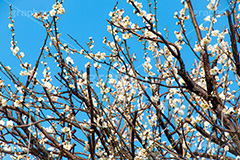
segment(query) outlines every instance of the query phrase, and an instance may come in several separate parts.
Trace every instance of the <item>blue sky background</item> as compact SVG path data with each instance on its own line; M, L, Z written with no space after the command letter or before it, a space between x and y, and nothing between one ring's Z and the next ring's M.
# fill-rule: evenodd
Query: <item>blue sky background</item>
M1 52L0 61L7 65L11 66L13 72L17 75L19 75L20 68L18 59L13 55L10 49L11 33L8 24L10 23L9 16L9 4L11 3L13 7L13 18L15 21L14 25L16 36L17 45L21 51L25 53L23 60L34 65L44 41L46 34L45 30L40 22L39 22L32 17L32 13L39 12L39 11L46 12L51 10L55 0L8 0L0 0L0 44ZM71 48L81 49L66 35L69 34L75 38L82 45L86 47L86 42L89 41L89 37L93 37L95 44L94 51L101 51L108 52L104 48L105 46L102 42L104 36L112 37L107 31L107 23L106 19L110 19L108 15L113 8L117 1L118 0L65 0L63 6L65 9L66 13L60 16L60 20L58 22L59 31L62 33L61 37L61 41L67 43ZM176 21L173 17L175 11L179 11L182 6L179 0L162 0L158 2L158 9L159 29L163 34L163 29L166 24L169 31L169 41L174 42L176 38L173 31L181 29L175 25ZM207 0L198 1L194 0L193 3L195 11L196 11L199 24L204 23L203 19L208 15L213 13L209 12L205 6L209 3ZM125 15L129 15L131 20L138 22L139 18L133 14L132 6L126 3L126 0L119 0L118 8L125 8ZM189 38L192 37L195 43L196 35L190 20L186 25L188 30L187 31ZM84 59L74 59L75 64L79 64L79 68L84 69ZM135 52L142 52L142 44L139 48L135 46L134 41L130 44ZM189 63L194 60L185 52L184 59L188 57ZM227 2L221 2L223 10L227 6ZM147 0L142 0L143 4L145 3L145 10L148 6L146 4Z
M102 42L103 35L107 33L106 29L108 14L113 7L116 2L115 0L102 0L100 4L99 1L95 0L91 1L86 1L73 0L64 2L64 6L66 13L62 15L59 24L60 32L62 32L62 40L67 42L69 44L74 44L66 34L69 34L75 37L82 44L88 41L88 37L92 36L96 42ZM10 2L13 4L13 15L15 22L16 40L18 41L17 45L19 46L20 50L24 52L26 56L26 61L30 61L35 60L38 55L46 34L44 29L41 23L34 19L31 14L35 12L43 11L47 12L51 10L54 0L40 0L42 1L34 0L13 1ZM4 0L0 2L1 9L0 14L1 25L0 23L0 46L3 53L0 60L10 65L13 61L19 62L11 53L10 49L11 33L7 26L10 21L8 18L9 16L9 7L10 1Z
M0 13L0 45L2 54L0 60L6 65L17 64L18 60L12 54L10 50L11 33L8 27L10 20L8 19L9 15L9 4L12 3L13 7L13 17L15 21L14 29L15 29L17 44L22 52L26 55L24 59L26 61L33 64L40 52L40 49L44 41L46 33L41 23L34 19L31 15L33 13L41 11L46 12L50 11L55 1L53 0L20 0L22 1L14 0L9 1L7 0L1 0L0 3L1 8ZM102 42L104 36L111 36L107 31L107 21L109 12L112 10L117 1L118 0L93 0L89 1L75 0L66 0L63 5L66 11L65 15L61 15L58 24L59 31L62 33L61 38L62 42L68 43L70 47L73 47L79 49L71 39L66 35L69 34L78 40L82 46L86 46L89 37L92 37L95 42L95 50L106 51ZM158 27L161 32L164 33L163 29L166 24L169 31L169 40L173 42L177 39L173 33L176 30L180 30L179 26L175 25L176 21L173 17L173 13L183 7L182 6L179 0L164 0L158 2L158 13L159 23ZM203 18L212 13L207 10L206 5L209 1L205 0L200 3L197 1L193 1L194 8L198 16L199 24L204 23ZM126 0L121 0L119 3L118 8L125 8L125 15L129 15L134 21L138 22L139 18L135 15L132 14L133 12L132 6L126 3ZM195 33L191 24L191 21L188 21L190 27L187 26L187 34L195 40ZM19 66L12 66L12 69L18 71ZM145 3L145 7L148 12L146 2L142 0L143 4ZM220 6L224 8L224 5Z

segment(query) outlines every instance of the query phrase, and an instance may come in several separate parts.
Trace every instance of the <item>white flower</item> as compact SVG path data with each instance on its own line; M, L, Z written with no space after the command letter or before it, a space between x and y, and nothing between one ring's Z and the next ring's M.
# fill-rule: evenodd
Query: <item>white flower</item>
M66 150L70 150L71 148L71 144L67 144L63 146Z
M65 13L65 9L61 7L62 8L58 8L57 13L58 14L60 15Z
M174 114L178 113L179 109L180 108L174 108L173 112Z
M155 103L157 103L159 100L159 96L157 95L153 96L151 96L151 101Z
M54 134L55 132L55 130L51 127L47 128L46 127L46 131L50 134Z
M217 19L215 18L213 18L213 23L216 23L217 21Z
M174 13L174 18L177 18L178 12L176 10Z
M189 159L191 158L191 154L187 152L186 158Z
M224 100L226 96L225 95L223 92L219 94L219 97L223 100Z
M215 8L215 6L213 2L210 2L207 6L208 9L210 10L214 10Z
M19 57L22 58L25 56L24 52L20 52L20 53Z
M155 36L152 32L146 29L144 32L144 36L147 37L154 38Z
M206 103L202 103L201 106L202 108L203 106L203 109L207 110L209 107L210 106Z
M206 31L208 30L208 27L204 27L202 23L199 27L201 29L199 30Z
M199 116L197 116L195 122L198 123L201 121L201 117Z
M224 33L220 33L219 35L218 33L218 43L220 43L225 37Z
M20 73L18 73L22 76L24 76L28 75L28 72L26 71L20 71Z
M211 44L207 46L207 50L214 52L214 48Z
M142 63L142 65L145 69L150 70L152 69L152 65L147 61L145 61L143 65Z
M151 14L147 14L146 18L152 23L154 23L155 19L153 15Z
M1 118L0 123L0 131L3 130L3 125L4 127L5 123Z
M13 148L9 146L7 146L3 149L8 152L14 151L13 150Z
M203 50L201 46L202 45L196 44L195 45L194 51L197 52L201 52Z
M110 84L112 85L116 84L117 80L116 82L116 79L112 79L112 77L109 81Z
M13 128L14 124L13 126L13 121L11 120L9 121L7 121L6 127L9 129Z
M57 137L57 139L60 143L61 140L61 137L59 137L61 136Z
M129 35L127 33L123 33L125 34L122 34L122 38L125 39L129 39Z
M146 11L145 10L141 10L139 15L139 13L136 14L141 17L146 16Z
M49 89L51 89L52 85L50 82L44 82L43 86Z
M147 57L145 58L147 62L151 62L151 58L149 57Z
M5 99L3 99L1 100L2 106L6 106L7 104L7 100Z
M15 48L11 48L12 51L14 56L17 54L20 49L18 49L20 48L16 46Z
M69 63L74 64L74 63L71 57L68 56L66 59L67 63Z
M205 46L211 42L211 38L209 37L205 37L201 40L200 44L202 44L200 45L204 47Z
M66 150L70 150L72 146L70 143L71 142L63 142L63 146Z
M185 105L181 105L180 107L183 111L186 107Z
M208 17L204 18L204 21L209 21L209 23L211 19L210 16L206 16Z
M120 42L121 40L122 39L118 37L120 36L116 35L115 38L117 42Z
M155 76L155 73L151 71L147 73L150 75L148 76Z
M50 11L49 12L52 17L56 15L56 13L55 9L53 9Z
M181 41L182 39L183 41L183 37L182 34L178 33L180 32L175 32L176 38Z
M45 11L43 14L44 19L47 20L48 19L48 15ZM38 18L38 15L37 17L38 14L34 16L36 18Z
M96 62L95 61L94 66L95 68L100 69L101 68L101 64L99 64Z
M102 125L103 128L107 128L108 126L106 122L103 122Z
M54 151L55 148L53 147L49 147L48 150L50 151Z
M65 127L61 129L63 133L64 132L65 134L65 132L69 132L70 130L70 128L69 127Z
M136 2L135 3L136 7L140 10L143 6L142 3Z
M9 72L11 69L11 67L10 66L6 66L6 68Z
M240 14L237 14L237 19L240 19Z
M118 98L118 100L119 102L124 101L125 98L123 94L120 94Z
M215 69L211 69L210 71L210 75L215 75L216 74L216 70Z
M8 29L9 28L13 27L13 23L9 23L8 25Z
M20 107L21 106L21 102L18 100L17 99L14 103L15 108L16 107Z
M216 35L217 37L220 31L219 30L215 30L211 32L212 36L216 37Z
M99 51L95 54L95 58L99 60L102 60L100 59L105 60L106 56L105 58L106 54L105 52L99 52Z
M229 146L227 144L224 148L224 151L228 151L229 150Z
M184 111L180 109L178 112L182 117L184 115Z
M51 7L54 9L61 8L62 6L62 4L61 4L57 2L58 3L56 3Z

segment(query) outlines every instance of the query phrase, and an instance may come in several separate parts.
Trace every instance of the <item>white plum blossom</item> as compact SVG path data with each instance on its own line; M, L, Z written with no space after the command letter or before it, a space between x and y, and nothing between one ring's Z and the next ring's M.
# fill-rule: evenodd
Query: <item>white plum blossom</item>
M73 146L69 143L71 142L63 142L63 146L66 150L70 150L72 147Z
M153 96L151 96L151 98L152 102L157 103L159 100L159 96L157 95Z
M219 30L215 30L211 32L211 35L215 37L217 37L220 31Z
M210 16L206 16L208 17L204 18L204 21L206 21L210 22L211 20Z
M200 30L205 31L207 29L202 25L204 24L200 24L199 27Z
M0 122L0 131L3 130L3 126L5 125L5 121L1 119Z
M18 100L17 99L14 103L15 108L16 107L20 107L21 106L21 102Z
M65 132L63 133L68 132L70 131L70 128L68 127L64 127L63 129L62 127L62 132Z
M122 33L122 38L125 39L129 39L130 38L128 33L124 33L123 35Z
M202 45L203 47L210 43L211 42L211 38L207 36L203 38L200 43L201 43L201 47Z
M74 63L74 61L73 60L69 55L66 59L67 63L75 64Z
M215 10L216 8L215 7L215 3L214 5L215 1L216 0L211 0L209 4L207 6L208 9L211 10Z
M45 87L49 89L53 88L52 87L52 84L49 82L45 81L43 85Z
M24 52L20 52L19 58L23 58L25 56Z
M152 65L147 61L146 60L142 66L147 70L151 70L152 69Z
M3 107L7 105L7 100L3 98L2 100L1 98L1 106L3 106Z
M11 46L11 50L12 50L14 56L18 53L20 49L19 48L17 45L16 47L12 48Z
M61 7L62 8L58 8L57 13L58 14L60 15L65 13L65 9Z
M203 49L201 46L202 45L196 44L195 45L194 51L196 52L200 52L204 50Z
M57 12L56 11L55 9L51 9L53 10L49 11L51 17L55 16Z
M147 12L145 10L141 10L139 14L138 12L137 15L141 17L146 16Z
M115 79L110 78L109 81L109 82L111 85L115 85L117 82L117 80Z
M11 120L9 121L7 121L6 126L8 129L12 129L14 125L13 126L13 121Z
M182 39L183 41L183 37L181 33L175 31L176 38L181 41Z

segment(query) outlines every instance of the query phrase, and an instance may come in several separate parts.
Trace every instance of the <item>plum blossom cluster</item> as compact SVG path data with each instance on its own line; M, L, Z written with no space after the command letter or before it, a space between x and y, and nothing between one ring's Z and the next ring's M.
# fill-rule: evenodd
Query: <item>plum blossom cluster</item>
M65 13L65 9L63 8L62 4L60 4L63 2L59 3L60 2L56 2L52 7L52 9L53 10L49 11L49 14L52 16L56 16L54 15L59 14L60 15Z

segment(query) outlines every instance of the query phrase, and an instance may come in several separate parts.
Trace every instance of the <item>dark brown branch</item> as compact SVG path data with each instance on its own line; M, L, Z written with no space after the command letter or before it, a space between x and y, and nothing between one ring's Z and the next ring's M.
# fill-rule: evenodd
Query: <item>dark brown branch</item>
M239 57L239 53L237 47L236 39L235 35L237 34L236 31L236 30L233 24L232 25L231 15L229 11L227 9L227 13L228 21L230 29L230 33L231 45L232 50L234 59L235 61L235 65L237 74L240 78L240 68Z

